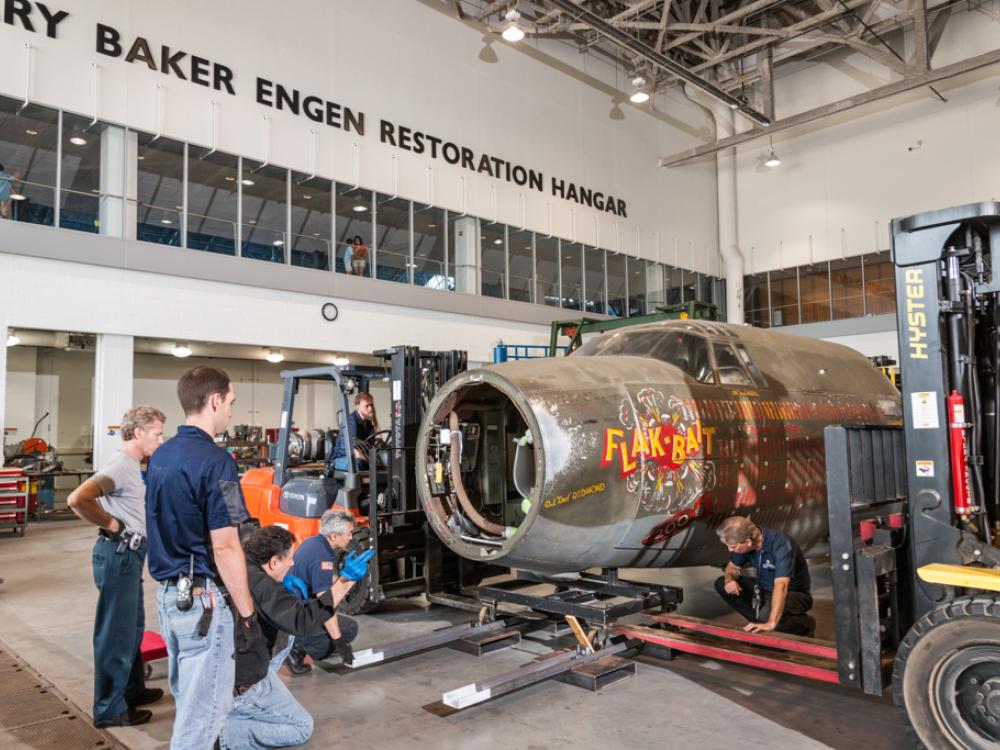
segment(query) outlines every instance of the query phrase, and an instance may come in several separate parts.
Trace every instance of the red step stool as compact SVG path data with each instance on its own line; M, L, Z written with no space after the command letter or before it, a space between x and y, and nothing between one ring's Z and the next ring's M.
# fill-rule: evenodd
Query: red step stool
M153 661L166 658L168 654L165 642L159 633L151 631L144 631L140 649L143 661L146 664Z

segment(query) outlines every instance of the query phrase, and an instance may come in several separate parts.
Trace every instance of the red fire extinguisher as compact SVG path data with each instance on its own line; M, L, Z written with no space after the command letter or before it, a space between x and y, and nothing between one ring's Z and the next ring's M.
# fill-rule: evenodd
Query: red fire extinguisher
M946 401L949 424L949 437L952 472L953 497L955 512L961 516L967 516L977 511L970 498L969 486L970 484L967 437L963 396L956 391L952 391Z

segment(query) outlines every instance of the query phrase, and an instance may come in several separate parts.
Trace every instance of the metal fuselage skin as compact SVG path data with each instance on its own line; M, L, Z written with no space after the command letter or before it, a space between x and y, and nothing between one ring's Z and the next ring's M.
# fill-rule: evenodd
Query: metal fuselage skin
M727 553L713 529L727 516L746 515L760 525L781 529L807 550L826 540L827 522L823 429L830 424L901 424L900 400L896 389L863 355L841 345L744 326L688 321L672 321L634 327L608 336L699 336L714 354L695 378L680 366L649 356L575 354L567 357L512 362L467 372L446 383L430 405L419 433L417 456L434 456L434 438L452 410L470 415L492 403L516 408L533 440L534 471L525 514L518 517L511 538L482 543L463 538L447 520L454 503L434 494L427 472L418 472L418 493L433 529L452 550L469 559L544 572L578 571L590 568L691 566L724 563ZM721 365L725 352L748 355L741 374Z

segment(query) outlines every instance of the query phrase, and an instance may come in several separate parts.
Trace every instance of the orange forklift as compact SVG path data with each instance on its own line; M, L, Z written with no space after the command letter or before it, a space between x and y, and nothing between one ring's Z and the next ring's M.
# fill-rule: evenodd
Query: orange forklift
M428 352L415 347L401 346L373 352L384 361L382 367L343 368L327 366L281 372L284 384L278 439L271 449L272 465L248 470L241 481L248 511L262 526L279 525L294 533L296 544L318 533L321 515L329 508L345 509L357 518L350 550L376 549L376 555L365 579L352 589L342 609L347 614L370 611L387 598L458 591L462 585L478 582L477 567L454 556L428 528L417 496L414 476L416 436L425 408L440 385L466 369L467 357L464 351ZM295 400L302 382L332 382L336 395L331 422L342 425L353 406L353 396L376 381L389 381L391 394L389 428L376 433L369 441L354 440L353 446L369 456L368 470L360 470L353 451L347 451L347 471L335 470L327 461L311 461L293 454L289 444L293 441Z

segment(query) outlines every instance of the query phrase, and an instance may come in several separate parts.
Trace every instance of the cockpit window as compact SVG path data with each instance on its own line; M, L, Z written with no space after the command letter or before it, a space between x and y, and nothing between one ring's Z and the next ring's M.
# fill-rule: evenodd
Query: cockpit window
M709 360L707 343L703 337L679 331L649 330L645 331L619 331L590 339L573 354L573 356L638 356L658 359L678 367L690 376L704 383L715 383L715 377Z
M716 363L718 370L720 383L728 385L753 385L753 381L743 367L732 346L727 344L715 343L714 348Z

